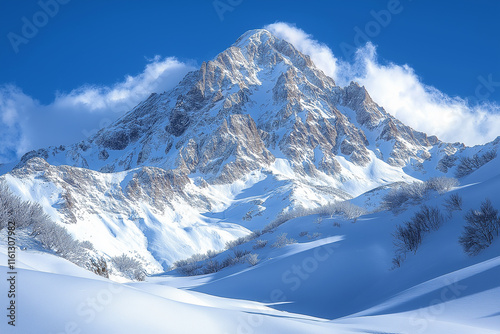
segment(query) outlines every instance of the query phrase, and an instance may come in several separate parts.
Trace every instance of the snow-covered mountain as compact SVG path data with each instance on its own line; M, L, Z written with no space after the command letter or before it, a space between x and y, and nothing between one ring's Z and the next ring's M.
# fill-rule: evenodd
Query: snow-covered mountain
M41 203L54 220L64 225L76 239L91 241L97 250L109 257L125 253L140 256L151 272L164 270L175 261L209 249L221 250L227 242L268 224L280 213L299 207L310 208L352 198L380 186L443 175L454 175L459 156L471 156L478 151L490 152L498 150L498 140L484 147L468 148L459 143L449 144L404 125L375 103L364 88L355 83L343 88L338 86L292 45L262 29L246 32L229 48L210 61L204 62L199 70L189 73L174 90L151 96L122 117L87 140L68 146L50 147L25 154L14 170L2 177L14 192L26 199Z
M22 322L22 332L56 332L66 329L60 319L76 319L77 328L95 333L126 332L219 333L446 333L498 333L500 323L497 304L499 287L494 278L500 266L498 241L477 257L468 257L457 242L464 225L463 213L450 211L440 230L427 237L416 254L408 253L402 266L393 270L393 231L420 210L415 204L443 207L447 195L431 190L394 213L381 207L383 196L403 184L424 181L440 176L457 177L461 184L451 190L465 200L461 211L476 209L487 196L499 208L499 138L490 143L469 148L459 143L448 143L404 125L372 100L367 91L356 83L341 88L292 45L262 29L246 32L229 48L187 75L175 89L151 96L110 125L84 141L72 145L44 148L26 153L12 170L8 170L0 179L21 200L39 203L51 219L111 266L114 258L124 254L140 262L149 276L145 283L114 284L43 251L32 235L18 235L20 274L33 285L23 286L21 318L31 314L43 324L36 328ZM216 250L209 259L190 265L214 269L207 275L179 278L180 268L165 274L175 262L196 254ZM86 296L113 296L88 322ZM356 203L357 213L368 212L357 220L336 214L340 206L351 210ZM148 309L131 312L132 305L148 303ZM127 315L118 323L108 321L118 314ZM36 300L47 300L47 308L40 310ZM0 254L7 256L2 237ZM117 271L110 278L124 281ZM474 312L465 312L467 305L474 305ZM228 242L239 247L224 250ZM161 320L168 313L168 325ZM8 271L2 259L0 267Z
M153 166L165 169L178 169L188 175L199 172L210 183L230 183L252 170L268 166L277 158L286 159L294 171L301 176L331 176L336 179L349 178L350 174L339 161L344 159L354 166L366 166L377 158L392 166L421 170L421 163L434 157L439 161L442 157L463 149L463 145L442 143L434 136L415 131L388 114L372 100L366 90L354 82L344 88L336 86L335 82L315 66L308 56L302 54L286 41L274 37L267 30L254 30L246 33L234 44L211 61L204 62L199 70L189 73L175 89L161 94L153 94L124 116L89 139L67 147L61 146L29 152L21 160L17 168L36 155L55 165L65 164L110 173L142 166Z

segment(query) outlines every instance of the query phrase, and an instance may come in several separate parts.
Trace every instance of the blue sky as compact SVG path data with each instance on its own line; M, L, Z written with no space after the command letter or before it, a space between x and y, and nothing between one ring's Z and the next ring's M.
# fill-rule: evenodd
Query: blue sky
M331 74L341 84L346 80L357 79L366 86L376 101L398 117L417 129L438 134L441 138L451 141L460 140L472 145L490 140L497 128L490 128L496 124L500 97L500 19L500 1L428 1L424 0L344 1L252 1L248 0L186 1L51 0L31 1L0 0L0 110L2 118L0 127L0 163L14 159L27 150L47 145L65 144L83 139L98 128L110 122L153 91L169 89L187 72L227 48L245 31L279 22L287 24L271 26L280 37L295 41L303 52L314 53L327 72L332 67L343 69ZM467 137L453 136L453 129L458 132L460 122L471 122L479 134ZM385 92L396 90L403 96L411 95L410 100L390 100ZM405 103L423 110L420 118L412 118ZM437 113L438 117L427 125L427 115ZM359 49L357 57L345 49ZM35 31L28 29L36 22ZM123 98L117 106L117 96Z

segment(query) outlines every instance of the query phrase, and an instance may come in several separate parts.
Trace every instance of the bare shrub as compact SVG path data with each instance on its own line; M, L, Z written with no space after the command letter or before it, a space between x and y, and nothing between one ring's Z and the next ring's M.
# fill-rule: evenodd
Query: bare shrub
M438 230L445 218L441 215L440 210L436 207L429 207L426 205L422 205L420 211L416 213L412 219L412 223L424 232L428 232L432 230Z
M236 239L228 242L226 242L226 249L230 249L238 246L246 242L247 241L245 237L240 237Z
M427 189L425 183L421 182L414 182L409 184L404 184L398 187L393 189L383 197L383 206L390 210L396 209L400 207L404 204L409 201L418 202L423 199L426 193Z
M450 213L454 211L461 211L462 209L462 197L456 193L453 194L451 194L447 199L446 198L443 205L447 210Z
M255 239L255 244L253 245L253 249L259 249L263 248L267 245L268 241L269 240L258 239L256 241Z
M238 249L236 248L234 249L233 250L234 255L237 259L238 258L244 257L247 254L251 252L247 250Z
M247 262L252 266L254 266L259 263L258 255L254 253L249 253L251 254L247 254L246 259Z
M173 264L173 265L181 275L188 276L192 276L196 275L200 273L199 269L203 268L201 262L197 262L190 259L185 259L177 261Z
M200 274L207 273L206 271L211 269L204 268L204 265L215 266L215 263L209 263L211 259L220 253L213 251L209 251L205 254L201 253L197 253L186 259L181 260L177 261L173 264L174 266L181 275L190 276L198 275ZM208 259L207 263L203 263Z
M462 157L458 166L456 170L456 178L460 178L470 174L481 167L488 162L494 159L497 155L496 151L486 151L483 155L475 154L471 157Z
M93 244L89 241L83 241L79 244L84 248L90 250L94 250L94 248Z
M256 230L255 230L248 235L243 237L240 237L232 241L227 242L226 245L226 249L231 249L253 240L257 238L262 235L264 231Z
M413 204L421 202L427 195L430 190L434 190L441 194L446 192L459 185L458 180L454 178L442 177L434 177L425 182L416 182L401 185L397 188L393 189L383 197L383 206L389 210L395 210L399 208L404 204L408 202Z
M222 268L228 267L233 265L239 262L237 260L231 256L229 256L222 260L221 264Z
M405 254L403 254L399 253L395 255L395 256L392 260L393 265L393 269L395 268L399 268L401 266L405 259Z
M366 210L356 205L355 205L348 201L342 201L344 202L339 202L332 204L320 207L317 213L330 215L330 217L336 214L342 215L348 219L355 219L364 214L366 214Z
M434 190L441 194L445 193L458 186L459 184L458 180L456 178L442 177L433 177L435 178L430 178L426 183L426 187L429 189Z
M121 273L125 276L131 279L142 281L145 279L145 272L140 262L136 259L126 255L126 254L119 255L121 256L112 257L111 260L116 270Z
M394 245L396 248L396 257L394 258L397 263L392 262L394 265L401 264L402 260L407 252L411 252L415 253L422 242L424 234L434 230L438 230L444 221L444 218L437 207L430 207L423 204L420 209L410 220L396 227L396 231L393 233L394 241Z
M471 256L476 255L482 250L488 247L493 241L494 237L498 236L500 228L500 222L498 214L498 210L494 208L490 200L488 199L482 202L479 210L469 210L464 217L467 222L461 237L459 238L459 242L467 254Z
M19 196L15 196L10 190L3 180L0 184L0 218L0 231L8 221L15 222L16 228L20 231L24 231L39 241L44 248L78 265L86 268L89 260L89 252L94 248L88 243L82 243L74 239L67 231L64 227L56 223L44 212L42 207L37 203L22 200Z
M403 254L409 251L415 252L422 241L422 231L415 225L410 222L405 222L404 225L398 225L395 232L393 234L395 241L394 243L397 249L397 254Z
M98 275L104 277L109 278L109 271L107 263L103 257L91 257L87 263L86 267L89 271L93 272Z
M263 232L268 232L276 228L289 220L300 217L312 215L317 214L325 216L341 215L349 219L355 219L364 214L366 214L366 210L363 208L355 205L348 201L341 202L330 203L311 209L305 209L301 207L293 210L281 213L275 220L266 226L263 230ZM321 220L317 220L316 222L322 221L322 217Z
M303 237L309 234L308 233L307 231L302 231L299 233L299 237Z
M289 238L287 238L287 233L281 233L277 238L275 242L272 246L274 248L280 248L286 246L286 245L296 243L297 241L293 239Z
M313 233L312 235L308 235L308 239L315 239L320 237L321 235L321 233L317 232Z
M220 271L223 267L222 266L217 260L211 259L207 261L203 271L204 274L208 274L213 273Z

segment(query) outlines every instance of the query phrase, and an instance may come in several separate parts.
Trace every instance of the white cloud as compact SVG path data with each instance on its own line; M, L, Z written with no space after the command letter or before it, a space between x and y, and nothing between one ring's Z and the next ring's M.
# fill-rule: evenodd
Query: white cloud
M54 101L47 105L43 105L36 100L22 92L20 88L12 85L0 86L0 131L2 135L0 141L0 164L18 158L27 151L52 145L69 144L85 138L132 108L147 97L153 92L161 93L172 88L190 71L196 69L192 65L181 62L174 58L168 58L162 59L158 56L148 62L143 72L135 76L128 76L122 81L110 86L93 86L89 85L78 88L68 93L57 93Z
M478 106L469 106L465 100L458 97L452 98L433 87L423 84L412 68L406 65L401 66L396 64L382 65L377 62L375 47L368 43L364 48L359 49L356 57L358 70L357 76L352 79L364 85L372 97L389 112L404 123L418 130L437 135L440 139L453 142L460 141L470 145L485 143L494 139L500 135L500 108L493 104Z
M68 94L58 94L54 103L60 107L73 106L80 106L91 112L102 110L124 111L129 110L146 97L153 92L162 92L172 88L182 79L187 72L195 69L193 66L180 62L176 59L171 57L162 60L158 55L146 65L143 72L136 76L132 76L128 75L123 82L120 82L111 87L91 86L85 86L72 91Z
M376 49L370 42L357 50L355 63L347 63L336 58L331 50L325 45L313 40L311 36L294 26L287 23L279 22L265 27L276 36L284 39L291 43L300 51L309 55L317 67L333 78L340 86L347 85L350 81L356 81L365 86L369 93L376 102L401 121L417 130L422 131L430 135L436 135L441 139L448 142L460 141L468 145L483 144L492 140L500 135L500 106L492 103L485 103L479 106L470 106L465 99L457 97L452 98L435 88L424 84L412 68L407 65L392 64L384 65L378 63Z
M315 40L309 35L300 29L287 23L279 22L265 26L264 28L269 31L275 36L285 40L292 44L301 52L310 56L312 61L327 75L333 78L335 78L337 70L337 59L329 48L325 45Z

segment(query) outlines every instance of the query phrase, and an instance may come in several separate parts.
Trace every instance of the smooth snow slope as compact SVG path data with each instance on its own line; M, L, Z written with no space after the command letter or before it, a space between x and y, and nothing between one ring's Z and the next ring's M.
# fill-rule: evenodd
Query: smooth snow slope
M19 254L22 269L18 270L18 309L16 327L8 326L5 320L0 323L0 333L127 333L297 333L446 333L481 334L498 333L498 299L500 291L498 287L458 297L444 303L428 305L418 310L384 312L374 316L360 314L332 321L303 315L275 310L262 303L211 296L168 286L154 279L150 282L121 284L112 282L94 275L60 258L44 253L26 251ZM6 267L1 265L0 275L5 275ZM5 305L7 298L3 293L0 302ZM5 263L6 255L2 250L1 261ZM295 254L304 254L303 250L294 250ZM423 289L429 288L430 283L426 283Z
M472 208L478 208L485 198L490 198L496 208L500 208L500 199L497 194L500 184L500 174L488 179L483 173L482 182L465 185L453 191L463 197L463 210L454 213L443 225L440 230L427 235L416 254L409 254L401 267L392 270L393 240L391 235L397 224L409 219L419 206L413 207L398 215L388 212L380 212L362 217L354 224L339 217L325 218L319 223L317 215L293 219L282 225L274 233L262 235L261 239L269 240L267 247L259 250L252 249L253 242L239 247L258 254L261 261L258 265L242 270L231 268L199 279L187 278L170 279L170 284L224 297L249 299L261 302L282 302L272 307L282 310L330 319L347 319L391 313L403 313L415 316L415 327L422 323L418 319L422 316L436 320L500 330L500 241L498 237L491 246L475 257L466 256L458 243L464 224L463 213ZM280 249L269 247L282 232L300 242ZM449 194L440 196L435 192L424 204L440 207L446 215L441 203ZM329 243L333 239L323 239L311 242L315 233L321 238L331 235L335 242ZM479 181L479 176L470 175L469 180ZM308 236L301 236L301 232L308 232Z
M456 240L464 227L462 216L465 210L476 207L488 196L496 207L500 207L500 200L496 192L500 185L500 175L486 179L482 178L471 175L474 184L463 186L456 190L464 199L463 211L454 213L437 232L427 235L417 254L410 254L400 268L391 270L392 244L391 234L395 225L409 218L417 208L411 208L398 215L388 212L380 212L363 217L354 223L338 217L318 219L317 215L293 219L279 227L276 231L260 236L270 241L264 249L252 249L253 242L241 246L259 255L261 262L253 267L243 263L214 274L192 277L178 277L170 275L159 275L138 283L116 283L94 275L62 259L46 253L18 250L17 325L14 329L4 320L0 322L1 333L98 333L410 333L460 333L467 334L500 333L500 239L476 257L466 257ZM281 248L269 247L283 231L300 242ZM6 277L6 246L3 237L0 246L0 276ZM429 205L440 205L445 197L434 194L425 202ZM7 305L7 295L3 293L0 298L1 305ZM2 279L1 289L6 290L6 280Z

